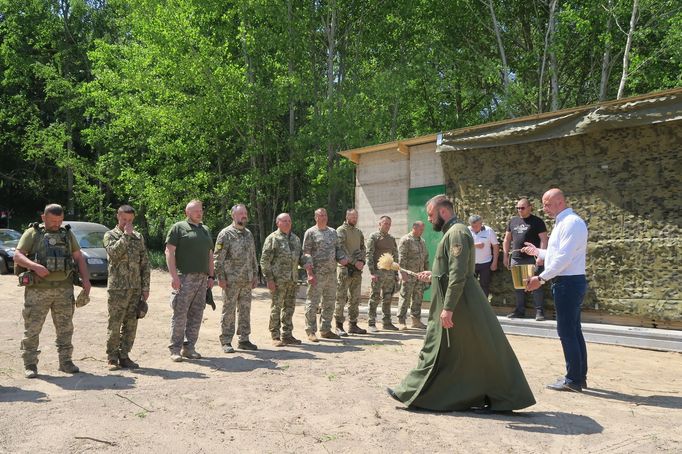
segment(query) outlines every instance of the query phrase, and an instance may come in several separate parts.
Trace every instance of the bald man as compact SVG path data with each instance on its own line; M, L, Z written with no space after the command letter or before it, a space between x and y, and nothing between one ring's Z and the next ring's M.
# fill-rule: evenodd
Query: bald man
M198 337L206 301L207 288L212 288L214 283L213 241L209 229L202 224L203 214L203 203L198 200L191 200L185 208L186 220L174 224L170 229L166 239L165 256L171 280L171 306L173 311L171 320L170 359L175 362L181 362L183 358L194 359L202 358L195 348Z
M567 371L565 377L547 386L551 390L581 392L586 386L586 375L588 370L586 344L581 329L581 307L587 288L587 283L585 274L588 231L584 221L568 207L563 192L556 187L547 191L542 197L543 209L548 215L556 220L554 228L549 238L547 249L538 248L528 241L522 251L526 254L539 257L544 260L545 268L543 272L529 279L526 286L526 291L534 291L546 282L552 279L552 290L556 313L557 329L564 354Z

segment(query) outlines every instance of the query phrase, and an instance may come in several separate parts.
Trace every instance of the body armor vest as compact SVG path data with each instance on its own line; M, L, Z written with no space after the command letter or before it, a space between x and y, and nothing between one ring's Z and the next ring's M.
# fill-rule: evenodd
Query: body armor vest
M74 263L71 251L70 236L69 229L62 227L56 232L47 232L43 226L34 226L37 232L33 249L34 251L34 256L32 260L46 267L48 271L52 272L57 271L63 271L68 275L73 271Z

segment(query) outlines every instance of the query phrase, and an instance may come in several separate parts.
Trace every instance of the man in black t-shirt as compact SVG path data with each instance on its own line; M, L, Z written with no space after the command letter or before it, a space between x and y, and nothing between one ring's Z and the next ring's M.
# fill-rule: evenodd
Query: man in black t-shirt
M543 220L532 214L532 206L527 198L521 198L516 205L516 209L519 215L512 218L508 224L503 242L504 255L503 262L508 269L513 265L536 264L537 268L536 275L543 271L543 261L520 251L525 242L530 242L537 247L546 248L548 241L547 229ZM515 288L516 306L513 312L508 315L509 318L523 318L525 314L525 290ZM532 292L534 305L536 310L536 320L540 321L545 320L543 306L544 302L543 289L540 288Z

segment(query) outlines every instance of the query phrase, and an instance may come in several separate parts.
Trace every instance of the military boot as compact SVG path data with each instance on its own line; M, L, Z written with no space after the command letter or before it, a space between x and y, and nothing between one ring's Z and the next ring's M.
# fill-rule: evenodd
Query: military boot
M135 369L139 368L139 364L126 357L127 358L120 358L119 363L121 368L131 369Z
M340 336L339 336L335 333L331 331L321 331L320 333L320 337L326 339L340 339Z
M302 343L301 340L297 339L292 335L284 335L282 338L282 342L286 345L299 345Z
M258 347L247 339L248 340L241 341L241 339L238 343L238 348L241 350L246 350L253 351L258 350Z
M315 343L319 342L319 340L316 336L314 332L308 332L307 335L308 340L311 342L315 342Z
M411 321L412 319L412 325L411 323L412 328L423 329L425 329L427 326L421 322L420 318L412 316Z
M341 322L337 321L336 323L337 335L341 337L346 337L349 335L348 334L344 329L343 322Z
M71 360L61 361L59 367L59 371L72 374L78 373L80 370Z
M394 325L393 325L391 321L387 321L389 322L383 322L382 325L383 330L394 331L396 331L400 329Z
M367 330L360 328L357 324L357 322L349 322L349 326L348 333L353 334L367 334Z
M405 318L399 318L398 321L398 326L399 330L403 331L408 329Z
M367 331L370 333L377 333L378 331L375 322L369 322Z
M107 362L107 367L109 371L115 371L120 369L119 363L118 359L109 359Z

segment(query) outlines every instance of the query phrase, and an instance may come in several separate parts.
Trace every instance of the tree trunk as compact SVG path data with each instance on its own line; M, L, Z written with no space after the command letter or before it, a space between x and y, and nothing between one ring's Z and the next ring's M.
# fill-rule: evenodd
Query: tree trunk
M610 72L611 41L606 41L602 61L601 73L598 100L603 101L607 99L608 83ZM607 36L610 36L613 17L612 8L613 10L613 0L608 0L608 7L607 31L606 29Z
M633 0L632 12L630 22L630 26L627 37L623 58L623 65L622 74L617 94L617 99L621 99L623 97L625 85L628 77L629 59L632 43L633 36L638 18L638 6L639 0Z
M543 112L544 75L548 52L550 55L550 60L554 59L554 63L550 62L552 66L553 77L556 76L556 58L551 56L555 54L549 50L553 42L556 4L558 0L550 0L549 9L548 24L545 36L545 40L538 87L538 114ZM558 106L558 76L556 81L552 79L552 106L554 107L555 98L554 94L556 89L557 94L556 99Z
M327 41L327 63L326 67L327 83L327 91L326 96L328 108L327 115L327 123L328 127L327 136L327 174L329 182L328 203L328 211L336 212L337 190L336 185L333 184L333 175L336 158L336 152L332 137L332 127L334 119L334 105L331 101L334 94L334 61L337 52L336 45L337 21L337 14L335 0L330 3L330 18L327 24L325 24Z
M287 0L288 27L289 48L288 65L288 76L293 80L294 70L293 39L294 37L292 24L293 20L292 0ZM295 157L294 135L295 133L295 111L294 96L290 92L289 97L289 158L292 165L296 162ZM288 202L287 211L293 216L295 200L295 191L296 171L293 167L288 176Z
M501 60L502 64L502 78L503 88L506 95L508 93L509 77L509 69L507 61L506 55L502 41L499 24L497 20L496 15L494 9L493 0L488 0L488 5L490 12L493 24L494 31L495 33Z

